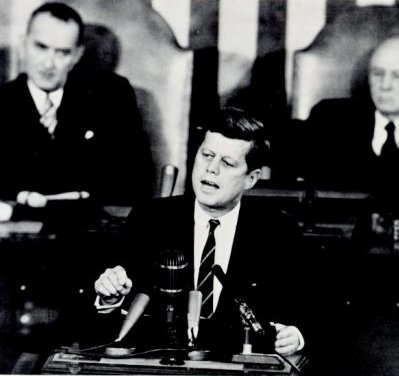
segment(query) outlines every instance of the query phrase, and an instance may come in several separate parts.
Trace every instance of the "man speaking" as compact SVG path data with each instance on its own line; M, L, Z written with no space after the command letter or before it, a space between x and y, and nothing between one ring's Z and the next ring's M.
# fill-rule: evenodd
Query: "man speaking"
M262 198L243 197L244 193L255 185L260 177L261 167L271 161L266 158L269 152L263 125L240 110L233 108L225 108L210 121L204 139L197 152L192 173L192 184L194 196L189 195L156 200L148 207L132 212L127 223L124 254L126 261L121 260L120 265L106 270L95 282L97 297L96 306L99 311L116 313L135 292L147 292L152 299L157 272L156 261L165 249L181 250L187 263L188 275L187 289L202 291L201 321L199 327L198 340L201 347L232 353L241 351L244 331L236 298L243 299L254 313L260 324L266 328L271 323L277 333L272 340L274 350L284 355L294 354L305 346L306 338L305 329L302 325L304 316L297 298L302 294L289 294L290 289L299 289L299 280L295 254L298 250L296 227ZM223 286L213 272L214 265L219 265L225 275Z

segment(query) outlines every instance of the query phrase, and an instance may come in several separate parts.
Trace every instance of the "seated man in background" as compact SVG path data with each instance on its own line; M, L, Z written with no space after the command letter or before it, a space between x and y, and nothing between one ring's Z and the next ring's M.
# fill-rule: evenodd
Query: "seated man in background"
M300 247L296 225L263 198L242 196L257 183L263 165L268 165L268 144L265 140L263 125L240 110L227 107L209 122L204 139L197 152L192 173L192 184L194 196L188 195L155 200L150 206L136 210L128 218L124 243L125 261L121 260L120 265L106 270L95 282L95 290L97 294L96 306L99 312L109 313L100 316L108 323L111 316L120 321L120 306L125 306L137 292L146 292L150 297L150 311L156 315L158 294L164 290L159 260L169 251L179 251L188 265L183 291L195 290L202 291L201 319L197 341L200 347L229 354L241 352L244 338L243 324L233 298L241 297L249 304L269 338L252 338L257 351L275 351L284 355L289 355L309 346L306 310L308 294L302 294L301 283L304 279L298 276ZM220 266L225 274L225 282L223 286L210 270L215 264ZM151 335L143 337L157 341L157 325L151 327ZM118 324L111 331L116 337ZM102 330L110 326L103 324Z
M38 207L45 206L49 200L64 197L59 193L74 192L74 198L91 198L103 204L131 204L139 197L150 196L152 167L149 147L143 132L134 90L126 79L115 74L95 71L82 74L71 72L83 54L84 25L79 14L66 4L53 2L44 4L33 12L30 18L23 47L23 65L25 73L0 88L1 127L0 132L1 145L0 152L3 163L0 199L12 200Z
M308 120L310 145L309 160L310 169L308 177L316 186L367 191L381 196L388 195L396 195L398 177L393 167L399 163L399 154L397 147L399 140L399 36L392 36L385 40L372 52L368 67L368 86L367 95L360 95L352 98L323 100L313 108Z

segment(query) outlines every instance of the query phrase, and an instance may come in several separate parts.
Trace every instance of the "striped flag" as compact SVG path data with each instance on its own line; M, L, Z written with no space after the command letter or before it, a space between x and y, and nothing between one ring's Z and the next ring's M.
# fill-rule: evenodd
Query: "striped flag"
M196 73L202 78L193 78L206 87L197 89L204 96L217 94L223 104L241 87L248 85L250 79L252 66L257 57L262 56L273 51L284 49L285 33L286 1L278 0L184 0L184 9L171 15L170 9L175 5L175 10L179 8L183 2L179 0L153 0L152 4L172 26L181 45L194 50L197 69Z

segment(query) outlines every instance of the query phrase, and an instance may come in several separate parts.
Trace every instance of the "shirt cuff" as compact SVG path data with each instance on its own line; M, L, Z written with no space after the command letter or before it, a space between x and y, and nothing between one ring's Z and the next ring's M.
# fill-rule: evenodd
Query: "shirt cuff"
M113 304L103 304L99 295L98 294L95 300L94 305L99 313L104 314L110 313L116 309L117 308L121 306L123 302L125 297L124 296L117 302Z

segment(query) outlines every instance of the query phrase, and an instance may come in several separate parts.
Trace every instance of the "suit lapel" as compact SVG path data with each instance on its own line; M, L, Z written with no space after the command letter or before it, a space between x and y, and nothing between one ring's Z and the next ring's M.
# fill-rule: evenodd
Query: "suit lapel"
M29 90L27 83L27 78L25 73L18 78L18 85L20 85L20 89L21 95L19 99L19 103L20 107L24 109L22 112L23 121L19 122L21 126L25 129L23 133L31 143L38 139L45 139L49 138L49 134L45 128L40 122L40 114L37 108Z
M32 123L32 119L34 119L36 123L39 123L40 115L39 111L37 109L33 99L30 93L27 83L27 78L25 74L19 76L17 80L18 84L21 88L17 90L21 93L19 100L19 104L21 108L24 108L23 115L25 118L30 119L29 123Z
M242 247L243 235L245 232L244 226L245 228L245 209L242 204L240 210L235 235L233 243L229 262L226 274L226 283L232 285L238 281L233 280L239 275L238 272L242 267L242 252L239 251Z
M367 128L367 141L368 149L369 153L370 163L376 163L378 158L378 157L375 153L372 147L372 141L374 136L375 120L375 110L373 107L373 111L370 111L367 115L367 120L365 120L365 125Z
M368 112L365 121L365 126L367 130L367 136L370 147L371 147L371 143L374 135L375 117L374 108L373 111Z
M253 261L250 253L252 250L248 240L249 228L251 225L251 219L248 215L248 208L245 199L242 199L241 205L234 239L229 262L226 274L225 286L228 286L228 289L238 295L242 295L242 293L248 286L243 284L243 282L248 283L252 280L250 275L252 268L248 268L248 264L250 260ZM219 300L217 310L221 309L229 299L227 288L223 288Z
M366 165L374 160L376 156L372 148L372 141L374 133L375 114L374 116L375 109L374 105L359 101L352 102L354 110L351 116L350 122L353 123L352 130L343 130L343 132L352 132L349 138L351 141L349 153L355 157L357 157L359 166Z

